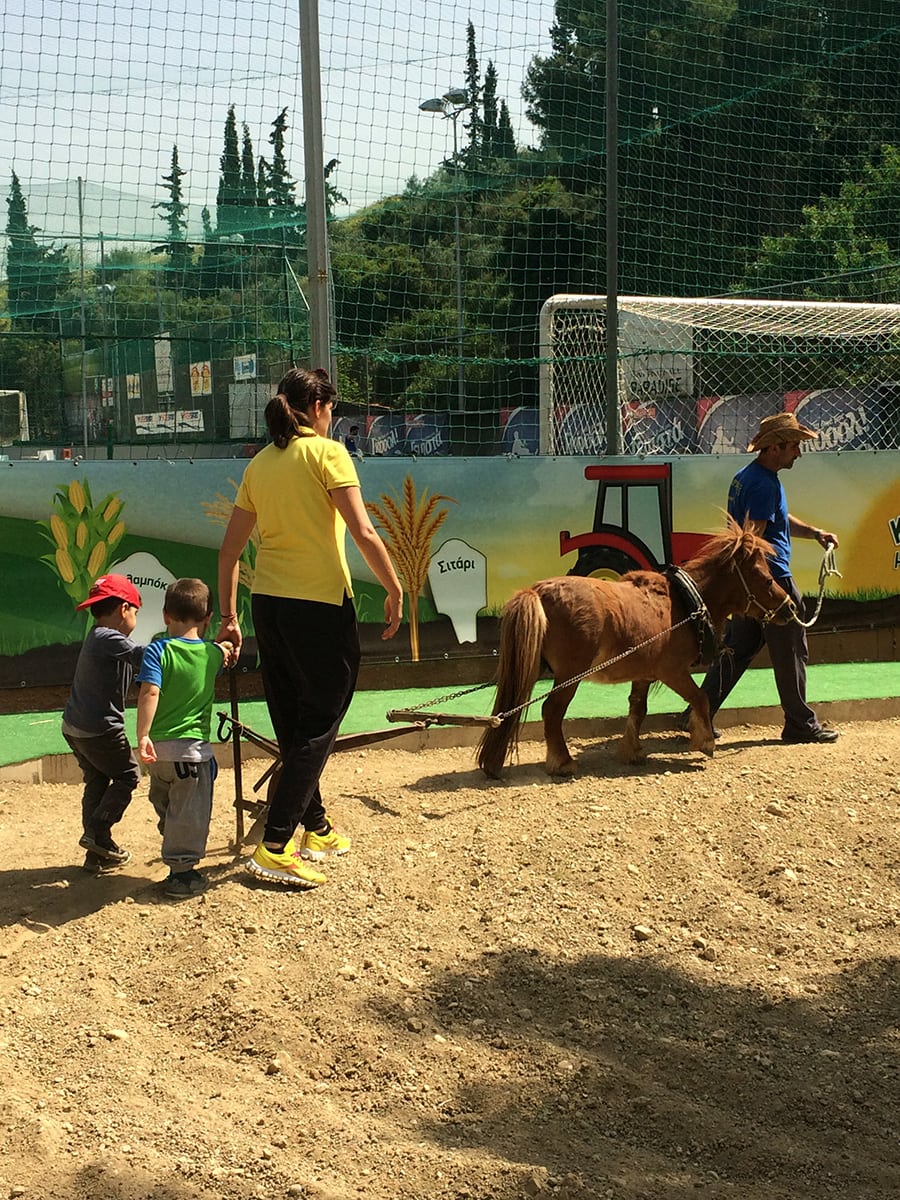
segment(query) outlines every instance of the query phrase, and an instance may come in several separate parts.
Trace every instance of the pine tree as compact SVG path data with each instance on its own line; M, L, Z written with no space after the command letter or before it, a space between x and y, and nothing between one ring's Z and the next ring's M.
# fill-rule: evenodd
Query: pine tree
M333 158L324 167L326 214L329 220L333 215L334 206L339 203L344 204L349 204L347 197L328 181L338 164L340 160Z
M188 172L180 168L177 144L172 151L170 170L162 179L168 193L168 200L154 203L153 208L159 210L168 227L168 237L165 242L153 248L153 253L162 253L166 256L165 284L166 288L179 289L184 287L192 256L191 248L184 237L189 223L186 218L187 206L183 201L182 180Z
M36 238L38 228L29 224L26 201L17 175L13 172L7 201L8 215L6 227L7 245L7 280L8 306L14 330L56 331L58 323L56 307L59 296L67 287L69 280L65 249L41 245Z

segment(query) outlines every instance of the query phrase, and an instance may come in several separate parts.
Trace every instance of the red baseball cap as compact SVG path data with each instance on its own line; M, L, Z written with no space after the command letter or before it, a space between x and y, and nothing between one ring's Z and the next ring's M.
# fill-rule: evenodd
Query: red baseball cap
M112 598L119 599L140 609L142 602L140 593L133 583L125 576L118 574L108 574L99 577L90 588L88 598L76 606L76 611L88 607L101 600Z

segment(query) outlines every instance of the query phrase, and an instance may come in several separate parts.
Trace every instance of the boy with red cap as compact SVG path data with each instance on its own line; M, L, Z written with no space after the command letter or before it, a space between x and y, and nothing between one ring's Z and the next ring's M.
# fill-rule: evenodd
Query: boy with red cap
M131 855L111 838L111 827L121 819L141 776L139 765L125 732L124 710L126 694L143 657L144 647L131 639L142 602L136 586L123 575L107 574L98 578L77 610L90 608L95 622L80 651L69 698L63 713L62 732L76 758L84 778L82 805L83 834L78 844L87 851L84 868L93 874L129 862Z

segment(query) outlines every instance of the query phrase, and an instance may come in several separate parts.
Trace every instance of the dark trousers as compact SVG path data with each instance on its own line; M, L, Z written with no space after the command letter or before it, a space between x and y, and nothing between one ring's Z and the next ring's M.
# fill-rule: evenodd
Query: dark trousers
M319 788L320 776L331 753L338 730L352 698L358 676L360 652L354 602L346 595L341 606L265 595L253 595L252 608L266 702L282 758L282 768L271 802L263 840L280 845L292 837L299 823L307 829L318 829L324 826L325 812Z
M84 832L93 835L108 835L111 826L120 821L140 780L140 770L137 760L124 732L117 730L89 738L75 737L64 734L83 774L82 821Z
M805 629L793 621L780 625L770 623L765 626L755 619L741 616L732 618L728 624L724 641L725 651L711 667L701 687L709 699L711 717L715 714L763 646L768 646L778 693L785 718L784 732L798 734L819 729L819 723L814 712L806 702L806 671L808 660L808 643ZM802 597L793 579L788 577L778 581L789 594L802 615Z

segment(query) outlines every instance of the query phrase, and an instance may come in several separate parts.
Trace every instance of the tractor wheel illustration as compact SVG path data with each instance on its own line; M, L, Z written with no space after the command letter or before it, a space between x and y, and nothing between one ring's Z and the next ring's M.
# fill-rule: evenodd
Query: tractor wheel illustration
M616 580L629 571L641 569L641 564L619 549L599 546L585 548L579 555L576 563L568 574L609 580Z

